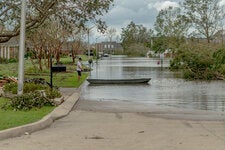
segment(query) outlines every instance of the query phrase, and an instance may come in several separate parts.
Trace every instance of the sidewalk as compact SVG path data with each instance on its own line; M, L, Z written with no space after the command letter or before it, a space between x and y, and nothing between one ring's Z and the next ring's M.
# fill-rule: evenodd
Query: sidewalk
M65 102L64 102L56 108L48 115L44 117L44 118L37 122L26 125L21 126L0 131L0 140L16 137L26 134L30 134L36 131L49 127L54 121L63 117L67 116L72 109L75 104L79 98L80 94L80 89L72 88L64 88L59 90L62 92L62 96L64 97Z

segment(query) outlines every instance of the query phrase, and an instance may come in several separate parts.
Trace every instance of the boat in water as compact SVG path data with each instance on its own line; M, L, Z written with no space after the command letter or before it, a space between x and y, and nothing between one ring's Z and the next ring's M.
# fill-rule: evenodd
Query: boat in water
M136 84L147 83L152 79L150 78L143 78L127 79L101 79L87 78L86 80L91 84Z

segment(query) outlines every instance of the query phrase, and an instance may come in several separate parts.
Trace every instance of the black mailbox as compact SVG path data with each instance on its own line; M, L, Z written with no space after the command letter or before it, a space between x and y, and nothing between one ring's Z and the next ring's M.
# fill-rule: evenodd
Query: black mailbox
M62 65L54 65L56 66L52 66L51 70L53 71L51 72L66 72L66 66Z

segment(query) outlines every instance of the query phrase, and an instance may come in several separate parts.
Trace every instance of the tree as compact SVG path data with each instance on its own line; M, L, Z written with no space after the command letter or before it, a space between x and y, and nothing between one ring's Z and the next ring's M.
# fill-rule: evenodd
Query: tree
M116 33L116 29L115 28L111 28L106 31L106 35L108 36L110 42L112 42L113 35L114 37Z
M32 29L37 28L48 18L52 17L58 20L63 24L64 28L68 30L68 31L72 31L72 26L76 25L79 28L84 27L86 22L90 21L94 21L99 29L102 31L106 28L104 22L97 16L101 16L105 12L107 12L113 0L73 0L27 0L27 5L26 28L27 31ZM7 42L11 38L15 36L19 35L20 29L20 18L21 4L21 0L1 0L0 5L0 24L3 25L4 30L0 34L0 43Z
M192 24L194 30L195 30L204 37L206 38L209 44L212 37L218 30L218 28L220 24L224 17L223 8L223 6L219 4L220 0L185 0L183 3L183 7L187 18Z
M79 31L79 34L78 32L78 28L77 31L73 32L70 36L71 37L69 37L71 41L70 40L69 44L71 47L71 52L72 62L75 63L75 59L78 54L79 54L82 47L85 47L81 44L83 44L82 40L83 42L82 36L87 33L84 33L84 31Z
M169 8L162 10L161 10L157 16L156 21L154 25L155 27L156 32L157 30L157 35L160 36L173 37L177 37L179 38L184 36L187 32L187 30L189 26L187 21L182 15L181 8L173 7L169 7Z
M47 49L47 43L48 37L47 39L46 34L47 36L46 31L44 27L43 28L39 28L39 30L34 30L29 32L29 34L27 34L28 39L27 42L28 43L32 45L32 48L29 48L29 51L26 53L29 53L30 58L31 62L36 70L40 70L41 72L43 70L42 59L43 58L48 58L47 54L49 54L49 51ZM37 59L38 63L38 67L36 67L36 63L32 60L34 60ZM48 64L47 66L49 66Z
M189 24L185 17L182 14L181 8L173 7L169 7L169 8L162 10L161 10L157 16L155 24L154 24L156 32L157 32L157 38L155 38L153 46L153 48L155 51L156 52L163 52L167 49L176 49L183 41L184 36L187 34L187 31L189 27Z
M68 32L65 30L59 22L58 20L53 21L48 19L48 20L44 21L46 22L38 28L36 29L34 29L28 32L27 37L27 44L31 46L30 51L32 51L33 57L32 56L31 59L32 62L32 58L34 58L38 60L39 68L39 70L42 70L43 66L42 67L43 61L41 60L44 60L44 64L48 67L50 66L50 58L53 56L56 60L56 64L60 63L60 56L63 45L66 43L69 36ZM48 60L47 62L45 61Z
M122 32L121 35L122 45L124 49L125 50L129 49L129 47L135 43L138 44L142 43L143 44L147 47L149 47L149 43L150 43L152 35L153 37L153 32L150 28L149 30L145 27L142 25L137 25L133 22L130 22L130 24L128 24L126 28L122 28Z

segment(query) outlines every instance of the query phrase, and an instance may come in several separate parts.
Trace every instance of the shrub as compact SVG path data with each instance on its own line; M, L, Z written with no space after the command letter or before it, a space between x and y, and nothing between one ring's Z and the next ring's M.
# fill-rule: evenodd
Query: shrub
M220 72L225 75L225 64L221 65L221 67Z
M9 58L11 59L4 58L0 58L0 64L5 64L18 62L19 61L15 58Z
M52 89L48 88L45 92L46 92L46 97L50 99L55 99L53 98L61 97L61 93L57 90L56 89Z
M24 91L23 89L24 93L29 93L33 92L37 90L43 90L47 89L47 86L41 85L42 84L29 83L25 83L24 86Z
M11 58L7 61L10 63L14 63L18 62L18 59L14 58Z
M17 92L17 83L16 83L12 82L14 83L9 83L4 86L3 90L5 93L9 93L16 94Z
M170 66L173 69L183 69L184 71L184 78L189 79L207 79L207 80L216 78L215 77L215 75L213 71L214 62L213 55L213 48L212 48L207 45L202 45L198 44L200 45L183 45L185 46L179 48L176 54L174 59L171 61Z
M224 48L220 48L222 49L219 49L215 52L213 54L214 61L214 65L215 69L222 69L223 67L224 64L225 66L225 49Z
M29 110L33 108L40 108L44 106L45 105L52 105L53 107L54 103L51 100L43 96L42 96L40 92L36 91L37 92L22 94L24 95L19 95L14 97L10 99L9 104L8 106L12 107L15 110Z
M54 105L53 99L57 97L61 97L61 93L57 90L55 89L51 89L48 85L44 85L35 83L24 83L24 87L23 91L25 93L21 95L14 95L9 97L11 97L9 102L6 106L5 104L5 108L12 108L15 110L28 110L34 108L40 108L46 105ZM9 93L16 94L17 92L17 83L9 83L4 86L4 92ZM45 94L42 93L44 92Z
M0 56L0 64L7 64L8 63L8 59L4 58L1 58Z
M28 83L24 83L23 91L24 93L28 93L33 92L37 90L43 90L47 89L47 86L41 85L42 84ZM18 87L17 83L8 83L10 84L6 84L3 89L5 91L3 92L8 92L13 94L17 94L17 91Z

